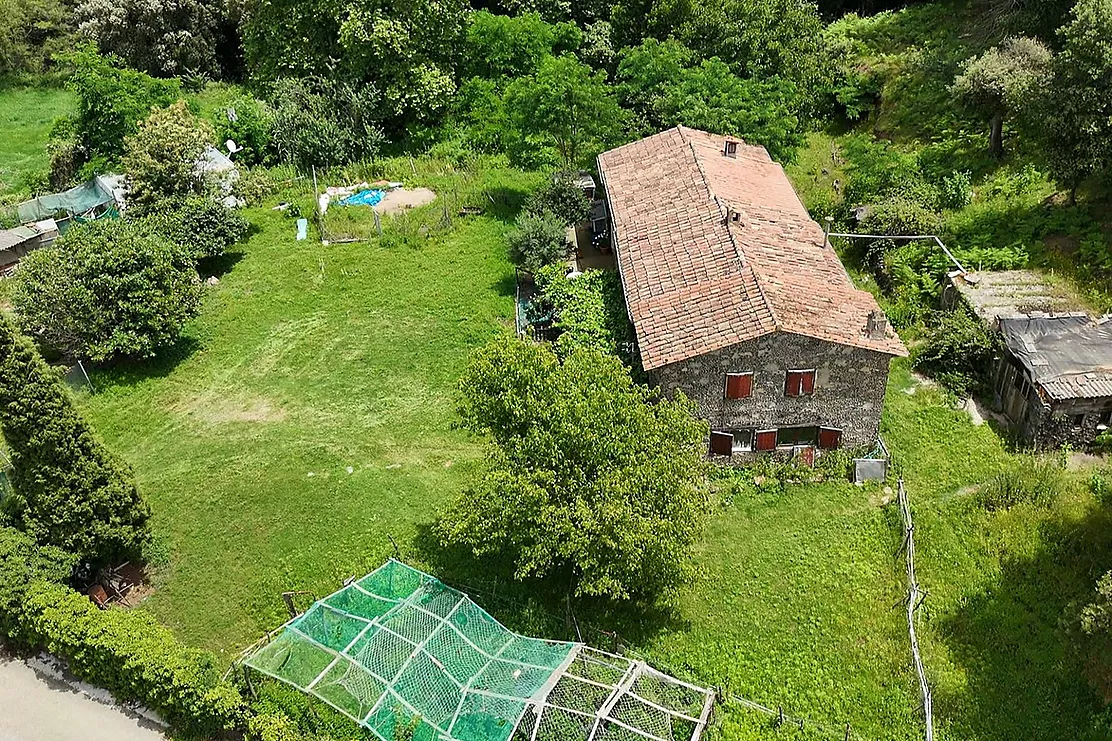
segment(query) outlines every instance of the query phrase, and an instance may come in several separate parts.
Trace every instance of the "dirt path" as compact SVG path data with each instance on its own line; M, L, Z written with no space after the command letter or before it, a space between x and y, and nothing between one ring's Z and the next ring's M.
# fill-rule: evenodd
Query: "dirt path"
M107 694L81 684L37 658L25 661L0 653L0 741L166 741L161 726L149 719L112 703Z

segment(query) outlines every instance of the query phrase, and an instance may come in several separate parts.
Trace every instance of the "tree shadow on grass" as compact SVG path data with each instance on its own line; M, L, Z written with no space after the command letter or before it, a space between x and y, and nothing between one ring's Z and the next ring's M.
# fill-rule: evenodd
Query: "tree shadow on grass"
M209 276L213 276L221 278L231 271L233 267L245 257L246 253L242 251L227 252L217 257L206 257L198 261L197 268L198 273L203 279Z
M512 273L504 273L491 283L490 287L501 296L516 296L517 284L516 274Z
M132 386L150 379L162 378L170 374L179 364L187 359L202 346L196 337L183 336L171 345L164 348L155 356L147 359L123 361L111 365L99 366L86 366L96 393L120 387Z
M512 560L501 556L476 557L469 549L443 545L435 524L424 524L419 527L413 546L418 556L441 581L464 592L506 626L520 633L543 638L580 641L607 651L624 652L627 647L640 645L662 631L685 631L691 625L669 605L662 602L633 601L617 602L594 598L572 598L570 614L564 585L545 579L515 580Z
M1104 509L1093 509L1082 521L1047 521L1040 528L1041 546L1034 554L1007 562L998 581L980 594L973 595L938 627L955 663L964 671L966 683L959 694L935 693L935 712L959 739L1104 739L1108 732L1097 719L1102 706L1085 678L1082 659L1070 635L1071 615L1092 595L1096 579L1112 566L1112 515Z

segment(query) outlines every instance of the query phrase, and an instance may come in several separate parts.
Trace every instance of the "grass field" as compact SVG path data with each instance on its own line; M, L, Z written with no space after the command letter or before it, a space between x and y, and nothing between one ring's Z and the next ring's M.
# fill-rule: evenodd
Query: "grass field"
M47 136L54 118L69 112L73 104L73 96L66 91L56 88L17 88L0 91L0 131L4 132L0 139L0 192L23 190L22 180L26 175L44 170L49 164L49 157L46 151Z

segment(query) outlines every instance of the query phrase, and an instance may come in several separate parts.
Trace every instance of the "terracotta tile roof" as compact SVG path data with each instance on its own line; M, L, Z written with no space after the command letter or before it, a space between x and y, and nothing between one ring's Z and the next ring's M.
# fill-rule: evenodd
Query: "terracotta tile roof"
M780 330L895 355L908 353L890 329L884 338L871 338L864 332L869 314L880 309L871 294L855 288L832 248L825 248L822 228L810 218L781 167L770 159L764 148L738 142L737 158L723 156L724 137L680 126L601 154L598 162L610 209L612 230L627 303L635 328L644 367L650 370Z

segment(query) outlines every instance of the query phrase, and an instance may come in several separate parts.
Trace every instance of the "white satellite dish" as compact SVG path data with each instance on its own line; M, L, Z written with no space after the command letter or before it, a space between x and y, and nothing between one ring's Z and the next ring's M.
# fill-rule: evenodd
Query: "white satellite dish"
M230 154L235 154L243 149L237 145L233 140L230 139L225 142L225 145Z

